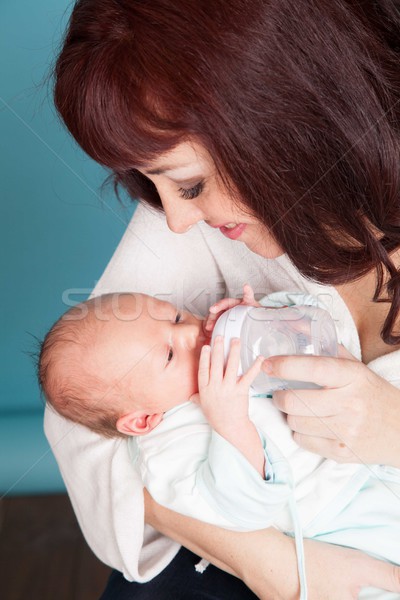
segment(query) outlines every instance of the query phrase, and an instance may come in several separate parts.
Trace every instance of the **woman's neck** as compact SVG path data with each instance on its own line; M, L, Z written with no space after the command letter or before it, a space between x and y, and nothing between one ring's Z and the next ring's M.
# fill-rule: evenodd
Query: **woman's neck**
M390 303L386 302L372 302L375 291L377 279L375 270L373 270L359 280L340 285L335 286L341 296L346 304L354 320L359 336L363 362L368 363L378 357L400 349L400 344L395 346L387 344L381 338L380 333L390 308ZM400 266L400 253L398 250L392 257L396 266Z

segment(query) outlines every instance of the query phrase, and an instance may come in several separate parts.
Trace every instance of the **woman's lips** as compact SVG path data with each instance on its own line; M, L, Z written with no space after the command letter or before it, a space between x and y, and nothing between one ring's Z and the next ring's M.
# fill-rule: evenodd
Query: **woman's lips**
M227 237L232 240L236 240L242 233L244 230L246 226L247 225L243 223L239 223L233 227L228 227L224 225L220 226L219 229L223 235Z

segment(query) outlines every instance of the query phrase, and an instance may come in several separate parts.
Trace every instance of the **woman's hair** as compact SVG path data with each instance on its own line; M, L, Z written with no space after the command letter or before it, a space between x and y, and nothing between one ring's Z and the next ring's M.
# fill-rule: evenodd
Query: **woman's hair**
M393 327L400 308L400 275L389 255L400 246L400 10L397 0L81 0L75 5L64 44L55 68L55 101L58 111L75 139L90 156L113 171L115 187L122 184L133 198L139 197L157 208L162 206L154 184L136 170L181 142L194 139L207 149L225 183L231 183L241 201L266 225L303 276L322 283L339 284L358 279L375 267L378 275L374 301L391 301L391 307L380 335L387 344L400 343Z

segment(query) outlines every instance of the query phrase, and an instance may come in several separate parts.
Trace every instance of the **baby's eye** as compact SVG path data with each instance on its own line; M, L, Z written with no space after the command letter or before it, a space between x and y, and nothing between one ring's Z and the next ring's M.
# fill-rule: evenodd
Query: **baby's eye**
M170 348L168 354L167 361L168 363L172 360L173 356L173 350L174 349Z
M179 191L181 197L185 199L193 199L199 196L203 190L204 186L204 184L202 181L192 187L187 189L185 188L180 188Z
M175 322L176 324L180 322L182 318L182 314L181 313L177 313L176 317L175 318Z

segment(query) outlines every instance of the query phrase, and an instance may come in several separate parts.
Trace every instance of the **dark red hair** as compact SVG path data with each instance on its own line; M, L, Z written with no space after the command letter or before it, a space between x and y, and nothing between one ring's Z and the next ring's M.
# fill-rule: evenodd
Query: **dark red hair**
M393 331L400 306L400 276L389 255L400 246L400 3L389 0L125 0L78 0L55 71L55 100L58 111L76 140L91 157L112 170L116 185L122 184L131 196L161 207L155 186L136 169L186 139L194 139L205 146L226 182L232 182L242 201L265 223L302 275L322 283L338 284L354 280L377 268L378 280L374 300L390 300L391 308L381 332L386 344L400 343L400 336Z

